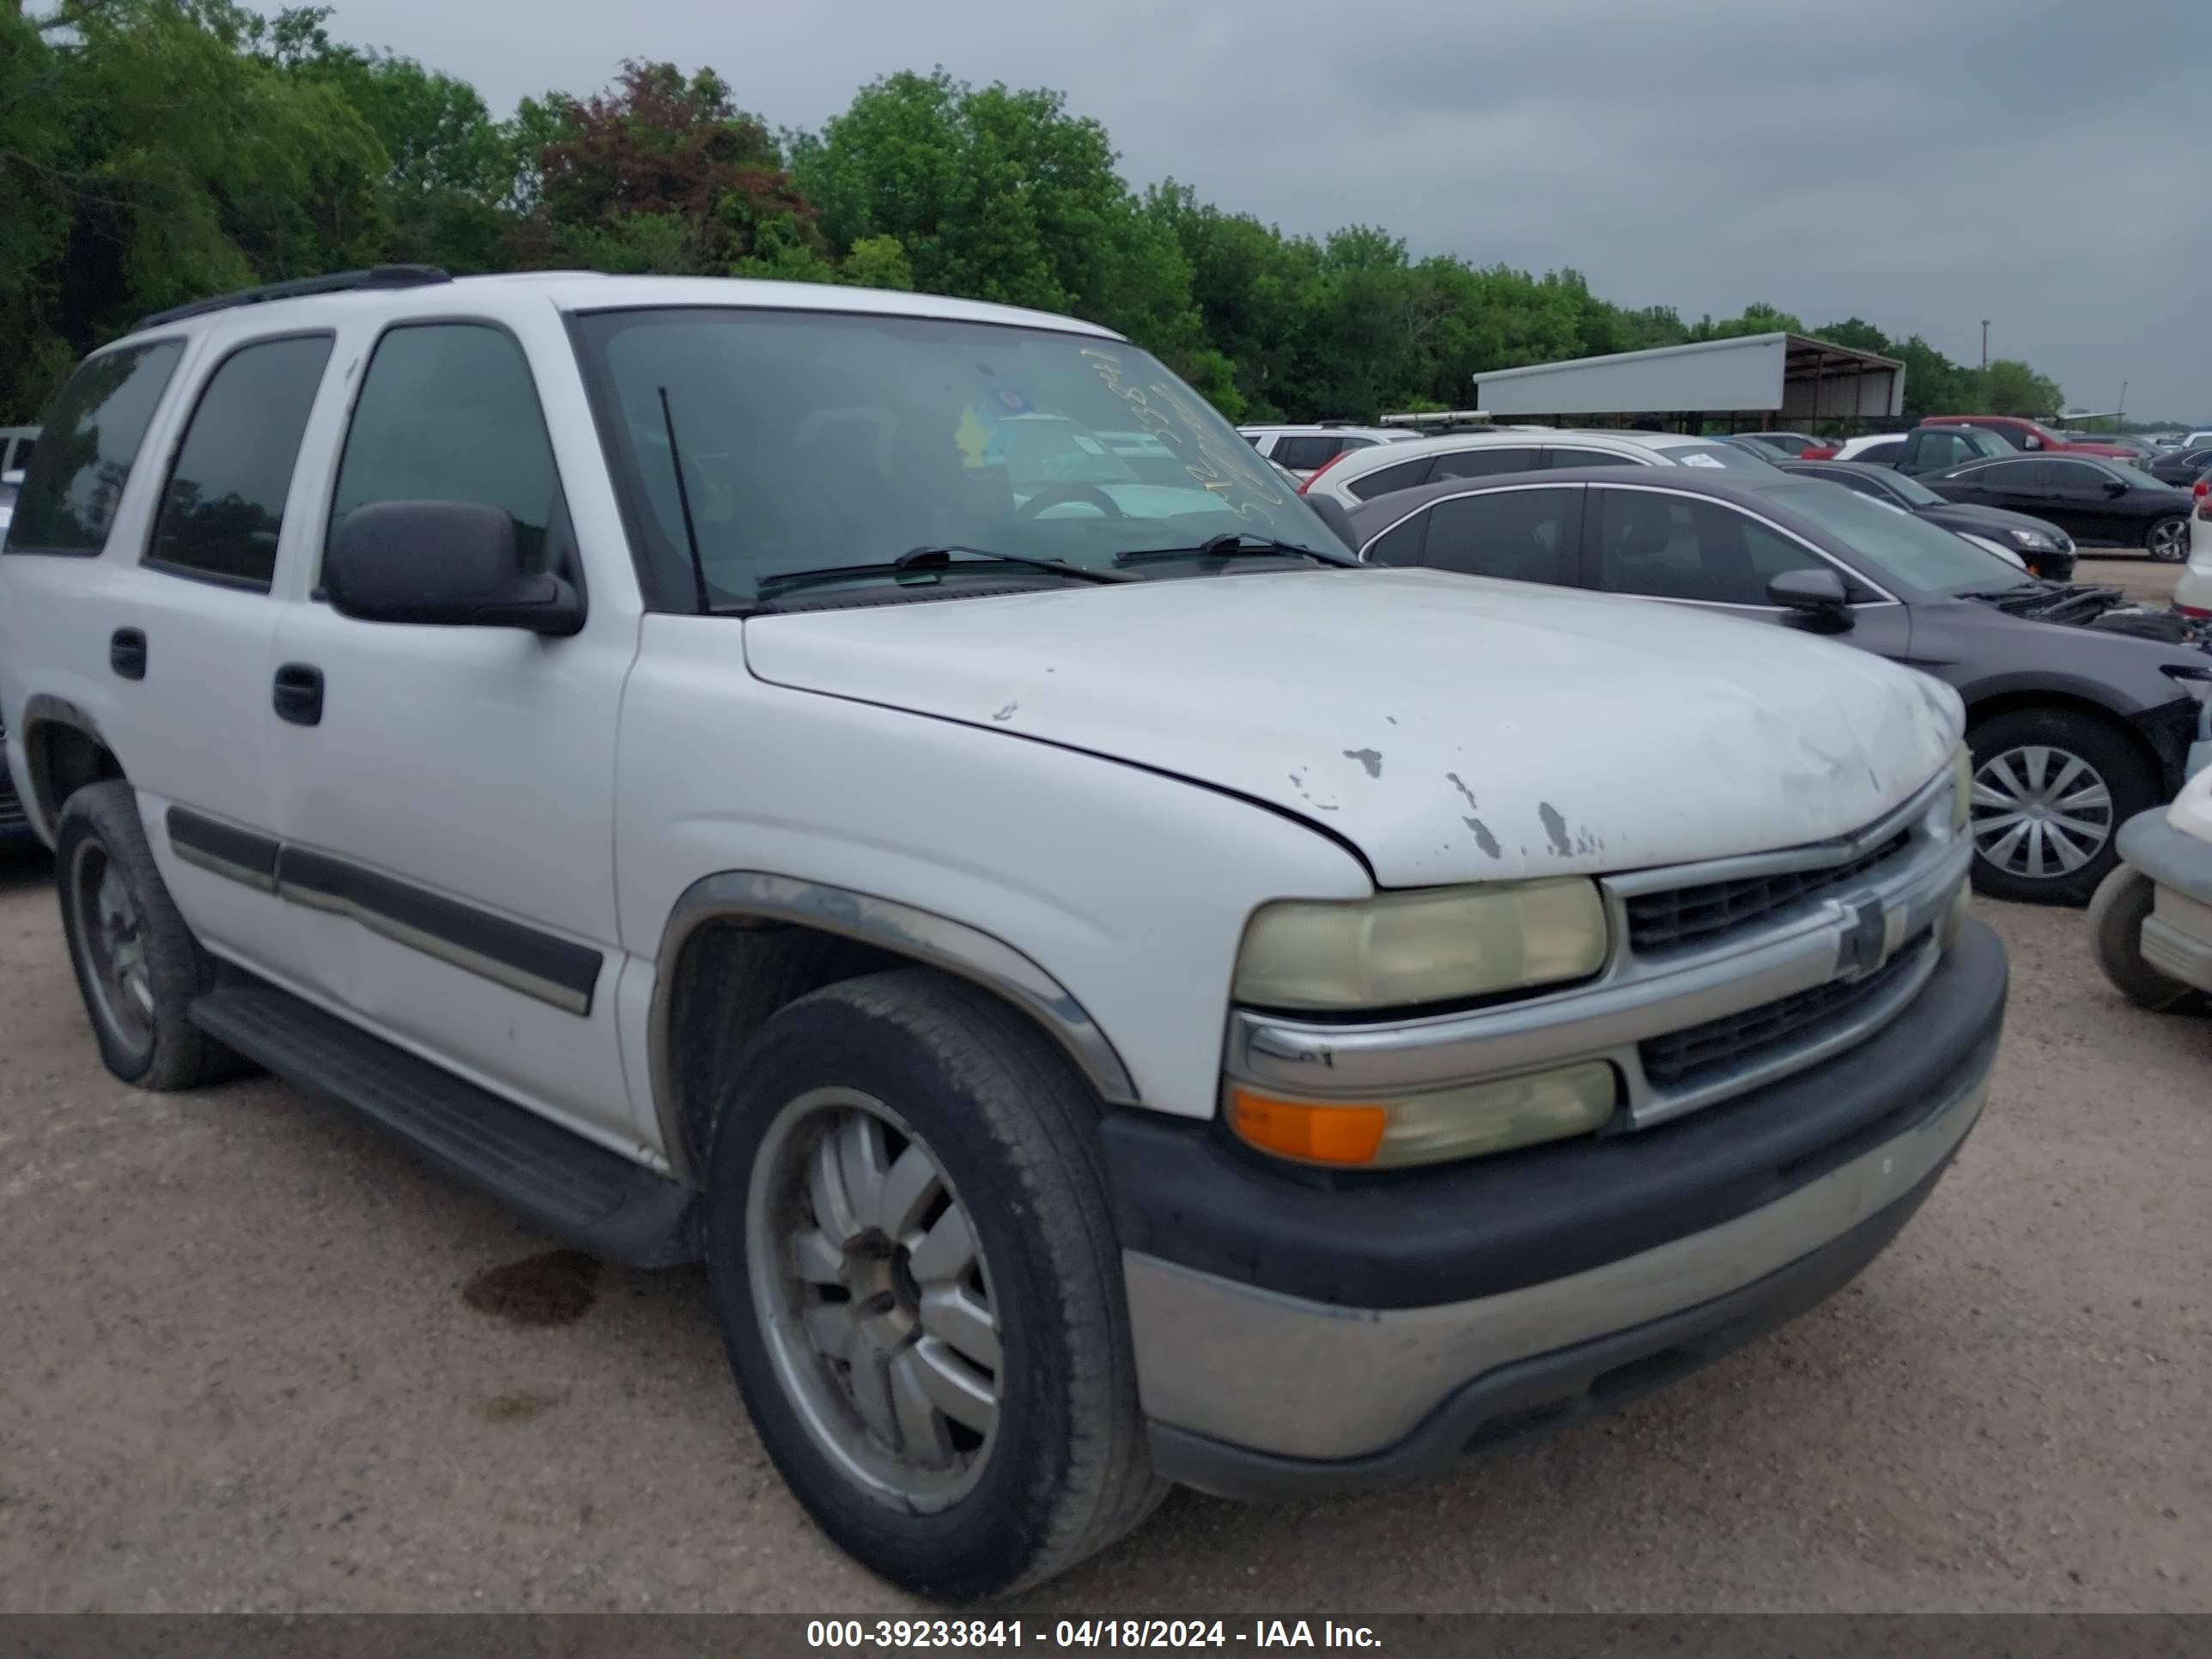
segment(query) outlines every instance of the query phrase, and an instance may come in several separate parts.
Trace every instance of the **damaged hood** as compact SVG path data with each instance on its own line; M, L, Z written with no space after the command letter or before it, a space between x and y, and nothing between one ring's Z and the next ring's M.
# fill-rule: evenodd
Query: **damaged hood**
M1963 725L1954 692L1864 652L1771 625L1672 605L1413 569L1333 569L1222 575L751 617L744 624L747 666L766 682L928 714L1096 753L1234 792L1310 820L1358 848L1384 887L1627 869L1777 848L1853 831L1901 802L1944 765Z

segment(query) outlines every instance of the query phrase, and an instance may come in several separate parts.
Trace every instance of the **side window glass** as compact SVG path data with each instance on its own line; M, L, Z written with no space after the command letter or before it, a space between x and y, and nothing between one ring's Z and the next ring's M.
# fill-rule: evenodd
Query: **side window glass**
M9 551L96 555L103 550L123 492L151 418L182 354L182 342L165 341L101 354L84 363L64 386L46 417L41 439L19 494L7 540Z
M146 562L149 564L227 578L266 589L273 574L285 502L304 428L333 344L329 336L278 340L245 346L224 359L201 392L165 488Z
M1608 592L1736 605L1770 606L1766 586L1772 577L1790 569L1832 568L1806 550L1730 508L1711 501L1632 490L1602 489L1599 507L1599 586Z
M1418 566L1423 562L1425 541L1430 514L1426 510L1414 513L1367 548L1363 558L1368 562L1379 565Z
M1578 535L1582 488L1571 487L1503 490L1438 502L1431 510L1425 561L1431 567L1503 580L1577 586L1579 560Z
M1346 486L1352 494L1362 501L1426 482L1431 463L1430 458L1422 457L1380 469L1352 481Z
M2101 490L2110 476L2099 468L2076 461L2054 460L2039 464L2039 469L2045 476L2044 481L2048 486L2072 492L2090 492Z
M559 486L550 441L528 364L519 344L502 331L476 323L397 326L385 334L374 350L356 404L338 473L330 519L331 531L362 506L395 501L468 502L504 508L514 520L518 549L526 570L547 570L548 528L559 511Z
M1534 447L1477 448L1438 456L1430 481L1434 482L1449 478L1482 477L1538 469L1542 464L1540 452Z

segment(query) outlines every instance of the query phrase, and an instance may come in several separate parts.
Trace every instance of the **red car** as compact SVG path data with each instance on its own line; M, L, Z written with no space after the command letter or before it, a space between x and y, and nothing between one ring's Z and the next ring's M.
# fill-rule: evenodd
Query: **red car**
M1991 430L2016 449L2097 456L2131 462L2141 460L2140 452L2124 446L2087 440L2064 441L2034 422L2021 417L1991 415L1940 415L1923 417L1922 425L1968 425Z

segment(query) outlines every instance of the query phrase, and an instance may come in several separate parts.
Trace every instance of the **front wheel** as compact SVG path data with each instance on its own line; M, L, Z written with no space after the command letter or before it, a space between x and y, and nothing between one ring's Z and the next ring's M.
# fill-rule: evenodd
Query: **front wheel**
M2146 546L2149 558L2160 562L2179 563L2188 557L2189 521L2185 516L2175 515L2158 520L2150 528L2146 538Z
M2076 905L2085 904L2118 860L2116 830L2130 816L2157 803L2155 775L2149 760L2127 732L2095 716L2070 708L2024 708L2005 713L1971 728L1967 737L1974 769L1970 830L1976 849L1972 875L1977 890L1997 899Z
M714 1305L736 1378L764 1447L804 1505L841 1547L881 1577L921 1594L962 1601L1042 1581L1112 1542L1141 1521L1164 1491L1148 1465L1116 1246L1096 1134L1097 1104L1057 1051L1020 1018L978 990L913 969L838 983L800 999L770 1019L747 1048L714 1133L708 1170L708 1262Z
M2087 920L2097 960L2108 980L2136 1005L2155 1012L2171 1007L2188 995L2191 988L2168 977L2147 963L2141 947L2141 928L2154 908L2155 886L2150 878L2130 866L2118 863L2100 883L2090 903Z

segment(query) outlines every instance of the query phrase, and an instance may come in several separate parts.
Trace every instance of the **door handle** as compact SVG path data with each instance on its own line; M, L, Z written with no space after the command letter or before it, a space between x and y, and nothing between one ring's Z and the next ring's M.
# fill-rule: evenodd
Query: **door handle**
M325 683L322 671L312 665L293 662L281 666L275 672L272 692L272 703L276 713L283 720L303 726L319 725L322 712Z
M110 637L110 667L119 677L132 680L142 680L145 675L148 659L147 640L142 630L126 628L115 630Z

